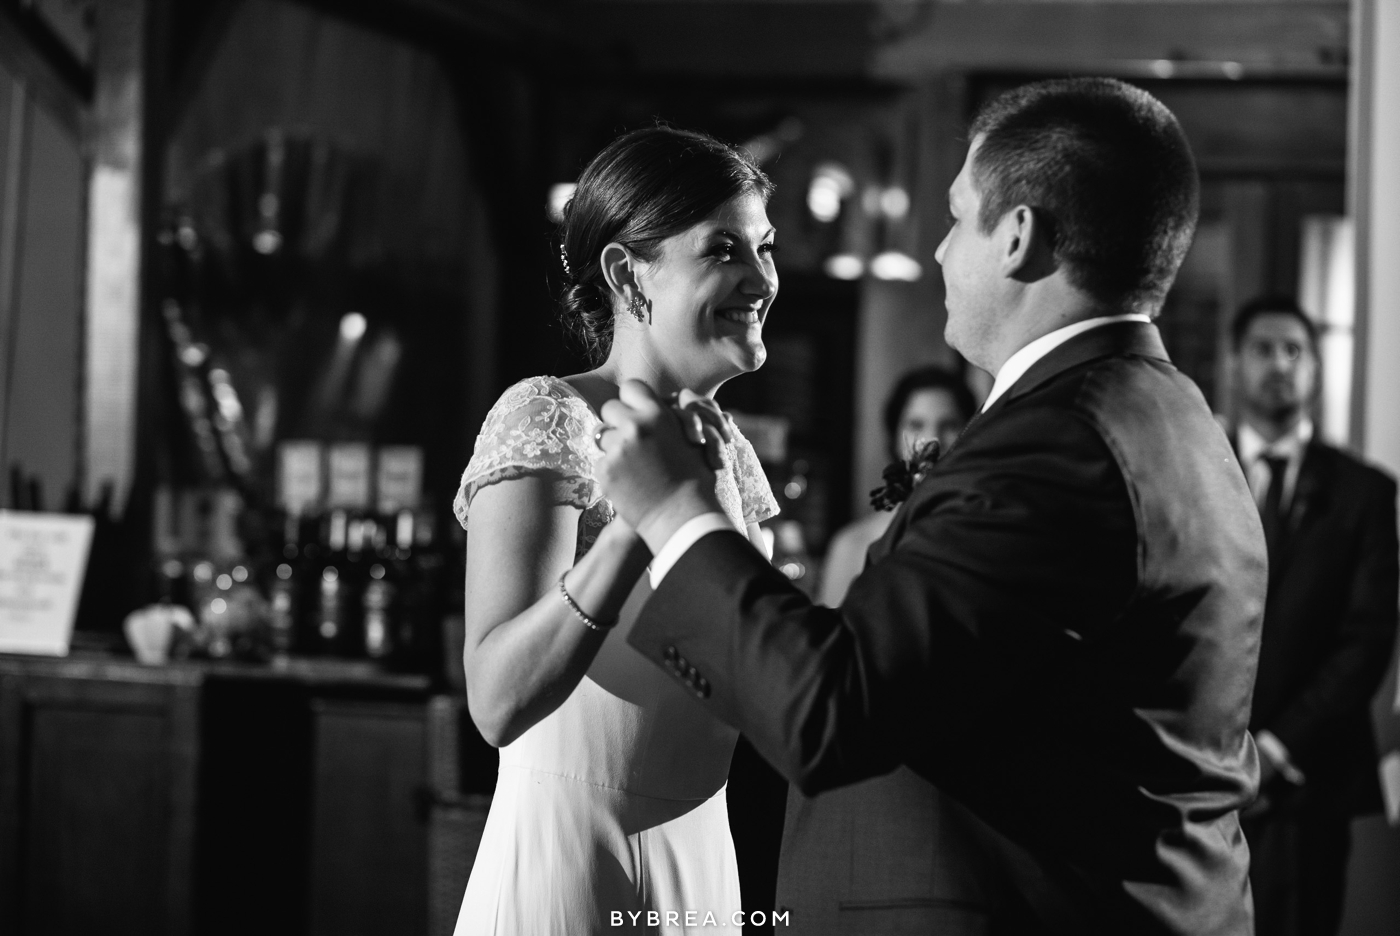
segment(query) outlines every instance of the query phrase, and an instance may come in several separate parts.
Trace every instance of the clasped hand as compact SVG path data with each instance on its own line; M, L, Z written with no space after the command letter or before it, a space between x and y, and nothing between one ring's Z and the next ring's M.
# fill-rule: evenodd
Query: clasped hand
M601 453L594 470L604 493L624 521L636 529L654 553L685 520L719 508L715 495L715 472L727 465L726 443L732 439L728 418L712 400L685 389L669 401L658 397L644 382L629 379L621 385L619 397L605 404L600 413L604 423L594 438Z

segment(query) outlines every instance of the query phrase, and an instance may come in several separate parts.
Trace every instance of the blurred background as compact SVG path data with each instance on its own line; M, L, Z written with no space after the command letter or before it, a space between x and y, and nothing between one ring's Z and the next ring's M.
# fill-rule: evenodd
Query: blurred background
M1293 293L1321 327L1323 437L1400 471L1400 227L1400 11L1385 0L1005 0L0 0L0 507L91 514L97 526L70 656L59 661L0 655L0 932L449 933L496 768L461 707L462 538L449 505L486 409L516 379L584 369L554 315L552 229L582 165L616 134L660 119L747 147L778 185L768 212L780 234L781 295L765 330L769 362L720 391L763 457L784 512L771 524L780 568L814 594L831 535L864 515L888 453L880 410L899 375L918 365L941 365L983 395L991 383L943 343L943 284L933 254L945 232L945 191L963 161L969 117L997 92L1039 77L1107 73L1146 87L1179 116L1203 176L1201 226L1160 322L1169 352L1225 419L1233 413L1228 322L1239 304L1261 293ZM1344 933L1400 933L1400 833L1377 816L1358 821ZM1382 751L1400 747L1394 669L1375 706Z

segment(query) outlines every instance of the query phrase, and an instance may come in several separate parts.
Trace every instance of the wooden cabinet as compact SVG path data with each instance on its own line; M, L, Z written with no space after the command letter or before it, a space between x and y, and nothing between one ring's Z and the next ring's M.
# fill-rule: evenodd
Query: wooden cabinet
M308 660L281 668L189 663L147 668L130 662L38 659L0 656L0 932L9 936L147 934L425 936L428 925L427 679L383 674L363 665Z
M197 821L197 779L201 741L199 732L202 674L192 670L150 670L136 666L98 667L19 666L0 664L0 932L30 935L85 933L179 934L191 932L193 905L192 873Z
M427 933L428 902L426 768L424 706L417 704L318 699L313 705L313 809L311 829L310 926L311 936L369 936Z

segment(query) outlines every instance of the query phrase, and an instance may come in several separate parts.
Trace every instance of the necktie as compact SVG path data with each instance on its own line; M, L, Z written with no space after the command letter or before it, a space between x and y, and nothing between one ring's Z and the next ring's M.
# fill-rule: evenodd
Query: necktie
M1268 468L1270 476L1269 483L1260 509L1260 513L1268 550L1271 555L1275 552L1283 524L1282 497L1288 463L1287 459L1273 455L1266 455L1261 458Z

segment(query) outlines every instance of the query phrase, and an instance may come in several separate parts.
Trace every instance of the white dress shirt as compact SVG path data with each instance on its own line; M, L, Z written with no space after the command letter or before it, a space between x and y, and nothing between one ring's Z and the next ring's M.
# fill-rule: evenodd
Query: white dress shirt
M1101 326L1127 321L1151 323L1150 316L1138 313L1098 317L1077 322L1051 332L1029 343L1011 356L997 373L993 387L983 406L983 412L1003 394L1035 363L1061 344L1078 335ZM702 537L718 530L734 530L733 526L724 515L717 513L706 513L691 519L678 528L655 555L649 568L649 577L652 588L656 589L675 563Z
M1055 330L1030 342L1010 356L996 374L992 388L980 411L985 412L1036 363L1050 352L1073 337L1096 328L1121 322L1151 323L1151 317L1140 312L1097 317L1079 321Z
M669 571L691 546L705 535L720 530L737 531L734 525L724 514L717 512L709 512L695 517L687 521L675 531L657 553L650 564L648 573L652 590L656 589Z
M1286 462L1283 487L1280 498L1280 510L1286 512L1291 501L1306 448L1312 438L1314 430L1312 422L1304 416L1294 428L1270 444L1249 423L1241 423L1236 434L1240 461L1256 503L1262 506L1271 480L1271 473L1265 460L1266 456L1281 458Z

